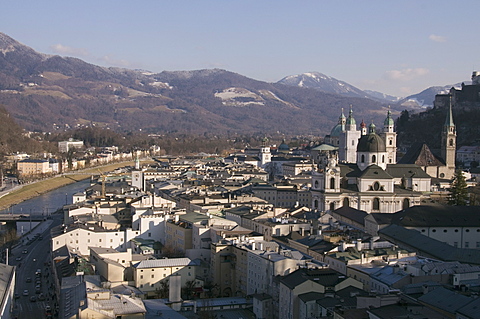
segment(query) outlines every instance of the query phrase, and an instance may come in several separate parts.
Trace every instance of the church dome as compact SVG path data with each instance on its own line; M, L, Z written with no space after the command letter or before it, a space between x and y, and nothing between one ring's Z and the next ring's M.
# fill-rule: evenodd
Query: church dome
M278 151L283 152L289 152L290 150L289 146L286 143L284 139L280 145L279 144Z
M336 137L340 136L340 135L344 130L343 125L341 124L337 124L331 131L330 136L332 137Z
M357 152L386 152L386 147L385 143L381 137L375 133L370 133L370 134L362 136L359 140L357 148Z

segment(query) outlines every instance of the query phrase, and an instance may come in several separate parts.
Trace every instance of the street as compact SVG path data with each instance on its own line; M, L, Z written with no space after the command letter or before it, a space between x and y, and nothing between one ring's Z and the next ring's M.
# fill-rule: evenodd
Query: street
M46 309L49 307L54 311L56 307L54 281L52 276L50 244L50 229L55 226L61 224L61 215L56 215L50 220L45 221L35 229L32 234L27 235L31 238L36 237L29 245L27 240L13 249L9 264L17 266L16 276L15 297L13 313L13 318L48 318Z

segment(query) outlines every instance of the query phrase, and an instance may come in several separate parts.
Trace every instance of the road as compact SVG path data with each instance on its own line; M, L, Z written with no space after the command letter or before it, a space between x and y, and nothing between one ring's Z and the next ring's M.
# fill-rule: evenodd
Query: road
M52 297L55 293L53 277L51 269L51 244L50 229L62 223L62 216L58 214L52 215L52 219L46 221L39 225L29 237L39 234L41 236L34 240L29 245L26 240L24 245L19 245L13 249L9 264L17 266L15 292L19 297L15 299L13 315L19 318L47 318L45 310L48 305L54 310L55 302ZM40 293L44 295L46 300L38 300ZM37 280L40 282L40 289L36 291ZM41 275L36 275L37 268L41 270ZM30 301L31 296L36 296L36 301ZM28 290L28 296L23 295L24 290Z

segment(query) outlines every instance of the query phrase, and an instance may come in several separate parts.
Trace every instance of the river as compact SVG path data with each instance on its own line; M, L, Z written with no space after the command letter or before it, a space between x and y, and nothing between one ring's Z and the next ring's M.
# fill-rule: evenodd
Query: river
M30 199L4 210L1 210L0 213L4 213L29 214L30 212L34 215L44 214L47 215L52 213L66 204L70 204L73 202L72 195L78 192L84 191L90 184L90 179L86 179L81 181L58 188L46 193Z

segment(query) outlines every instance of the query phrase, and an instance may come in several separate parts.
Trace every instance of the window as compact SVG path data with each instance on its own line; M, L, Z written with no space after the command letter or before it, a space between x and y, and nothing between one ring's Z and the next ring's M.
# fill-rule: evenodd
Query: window
M386 156L382 155L382 163L385 163L385 157Z
M372 163L376 163L376 155L372 155Z
M373 200L372 209L378 211L380 207L380 202L379 198L374 198Z
M140 275L140 279L143 279L143 275Z
M379 182L375 182L373 186L373 190L375 191L379 191L380 190L380 186Z
M410 200L407 198L406 197L403 201L403 203L402 208L405 209L410 207Z
M364 163L365 161L365 156L363 155L361 155L361 162Z
M349 198L347 197L346 196L343 200L343 207L349 207Z
M465 242L465 248L469 248L469 242Z
M393 140L391 138L389 141L389 145L393 145Z
M332 202L330 204L330 209L331 211L335 210L335 204L336 203Z
M154 278L154 274L153 275L152 273L151 278Z
M335 179L333 176L330 180L330 189L335 189Z

